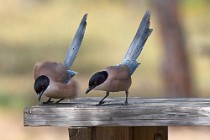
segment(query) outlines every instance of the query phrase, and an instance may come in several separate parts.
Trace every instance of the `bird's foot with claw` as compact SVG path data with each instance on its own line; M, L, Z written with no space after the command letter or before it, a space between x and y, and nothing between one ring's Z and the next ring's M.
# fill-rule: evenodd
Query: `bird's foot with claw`
M55 102L53 101L48 101L40 103L43 105L47 105L52 104Z
M106 101L101 101L95 106L99 106L104 104L105 102Z
M128 102L125 101L124 105L128 105Z

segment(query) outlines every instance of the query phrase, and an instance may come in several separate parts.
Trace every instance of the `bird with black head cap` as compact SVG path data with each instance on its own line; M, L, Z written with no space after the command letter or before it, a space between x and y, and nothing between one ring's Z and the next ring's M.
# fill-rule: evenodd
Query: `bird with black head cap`
M88 14L85 14L82 19L78 29L77 30L72 42L67 53L63 64L58 62L50 61L44 61L36 63L34 67L34 78L35 80L34 85L34 89L37 94L38 98L38 101L40 101L42 96L44 95L50 98L45 102L42 103L52 103L54 102L50 100L53 98L56 99L60 99L54 103L58 103L64 99L69 98L71 99L76 97L78 92L78 85L77 81L73 79L73 76L78 73L71 70L70 69L75 59L80 47L85 33L87 22L86 23L87 15Z
M125 91L126 96L125 103L126 104L128 104L128 91L130 87L132 82L131 77L134 72L136 69L140 64L136 60L140 54L145 44L145 43L152 32L153 30L149 28L150 26L150 12L146 11L135 36L123 60L120 64L113 66L108 67L101 71L97 72L93 74L89 81L88 89L86 90L86 94L90 92L92 90L99 90L106 91L106 96L100 101L98 105L104 104L104 99L109 96L109 92L114 92Z

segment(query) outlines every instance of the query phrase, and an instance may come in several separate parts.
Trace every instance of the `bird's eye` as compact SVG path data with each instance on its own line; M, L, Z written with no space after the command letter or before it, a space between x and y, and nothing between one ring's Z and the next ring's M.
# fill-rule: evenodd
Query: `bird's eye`
M95 81L94 84L95 85L98 83Z

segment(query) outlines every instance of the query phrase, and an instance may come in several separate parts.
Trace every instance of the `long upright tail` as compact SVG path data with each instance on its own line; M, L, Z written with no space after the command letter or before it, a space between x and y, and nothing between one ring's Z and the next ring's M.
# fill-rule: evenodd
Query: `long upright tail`
M125 56L122 63L123 64L129 65L128 66L130 70L130 74L132 75L135 70L139 65L140 63L139 64L136 60L140 54L146 41L152 32L154 30L150 29L149 30L150 24L150 11L146 11L142 20L135 36Z
M81 43L83 39L87 23L86 21L87 17L87 15L86 13L83 17L83 19L82 19L78 29L77 30L77 31L70 46L65 58L64 62L64 66L68 68L70 68L72 65L75 59L79 49L81 45Z

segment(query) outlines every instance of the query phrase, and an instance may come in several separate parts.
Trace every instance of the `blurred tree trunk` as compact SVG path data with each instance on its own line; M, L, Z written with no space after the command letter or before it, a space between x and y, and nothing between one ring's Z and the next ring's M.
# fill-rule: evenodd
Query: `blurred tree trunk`
M163 73L166 87L166 91L169 97L190 97L194 95L192 95L191 86L191 79L190 75L188 59L185 46L186 47L182 26L181 27L182 20L180 19L179 8L179 0L153 0L153 3L155 7L156 13L158 17L160 28L161 33L160 34L163 40L164 46L164 52Z

